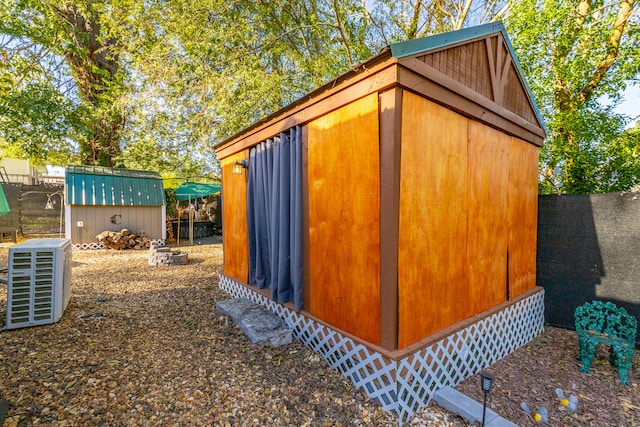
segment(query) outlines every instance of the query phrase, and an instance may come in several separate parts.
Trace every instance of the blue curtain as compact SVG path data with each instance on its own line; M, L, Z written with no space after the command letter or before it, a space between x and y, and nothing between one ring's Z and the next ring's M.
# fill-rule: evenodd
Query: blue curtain
M281 303L293 301L296 310L300 310L302 306L303 271L302 263L302 149L301 130L299 126L280 134L280 136L261 142L250 150L247 201L250 272L249 283L260 288L270 288L272 299Z

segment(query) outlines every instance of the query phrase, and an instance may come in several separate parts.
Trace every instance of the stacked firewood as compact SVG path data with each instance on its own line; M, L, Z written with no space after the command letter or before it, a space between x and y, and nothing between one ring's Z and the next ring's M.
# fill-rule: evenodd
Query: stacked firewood
M101 244L108 248L119 250L130 249L134 249L138 250L143 249L147 249L150 247L151 243L147 232L143 230L136 234L128 229L125 228L118 232L110 231L104 231L98 235L96 237Z

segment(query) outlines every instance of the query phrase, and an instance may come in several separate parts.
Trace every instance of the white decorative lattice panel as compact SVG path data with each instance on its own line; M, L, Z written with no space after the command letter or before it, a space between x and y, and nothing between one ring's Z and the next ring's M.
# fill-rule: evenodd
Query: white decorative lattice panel
M435 392L445 386L454 386L504 357L531 340L542 330L544 319L544 294L543 290L469 326L425 348L398 360L391 360L320 323L277 303L224 275L220 275L220 287L235 298L245 298L264 306L282 318L293 329L295 337L312 350L320 354L331 367L337 370L370 397L379 401L384 409L397 414L402 422L408 420L415 412L429 404Z
M92 243L80 243L72 245L73 249L80 250L97 250L106 249L106 247L101 243L90 242ZM161 239L157 240L151 240L151 244L158 246L165 246L165 240Z
M74 244L73 243L72 248L76 250L95 250L106 249L106 248L103 244L99 243L77 243L79 244Z

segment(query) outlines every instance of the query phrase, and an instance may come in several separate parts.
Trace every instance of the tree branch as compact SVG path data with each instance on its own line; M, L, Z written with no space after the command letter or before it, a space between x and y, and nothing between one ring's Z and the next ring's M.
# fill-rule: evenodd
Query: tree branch
M362 8L366 17L372 24L375 28L377 28L381 36L384 41L384 43L387 47L390 43L389 40L388 40L384 30L384 27L377 22L376 21L371 14L367 8L366 4L366 0L362 0Z
M336 21L338 29L346 51L350 68L355 66L349 44L349 41L345 34L343 26L341 21L338 7L337 0L333 0L332 3Z
M419 17L420 13L420 9L422 5L422 0L418 0L414 6L413 10L413 14L408 29L407 36L410 40L416 38L418 26Z
M591 9L591 0L580 0L575 9L575 15L568 24L564 37L562 37L556 46L552 59L552 63L553 73L555 77L553 84L554 99L560 110L565 111L571 111L574 107L574 95L560 72L562 68L561 64L565 61L575 43Z
M440 1L436 1L436 6L439 11L443 14L447 16L453 21L454 21L454 15L444 9L440 3Z
M262 5L267 9L268 14L279 29L281 34L290 42L288 44L300 57L304 57L303 53L298 49L297 43L290 38L290 34L294 31L287 31L285 26L277 15L274 11L270 6L271 3L264 0L261 0ZM301 31L303 39L304 41L304 35ZM308 48L306 52L309 52ZM305 42L305 47L307 47L306 44Z
M582 28L591 9L592 0L581 0L577 5L575 10L576 14L569 24L565 35L566 41L557 47L554 57L554 61L559 61L563 59L567 56L578 37L581 28Z
M458 30L462 28L470 9L473 0L466 0L466 4L465 4L463 9L456 19L453 20L454 24L453 28L454 30Z
M582 103L588 101L596 88L604 78L607 72L614 63L618 54L620 46L620 41L625 31L626 26L632 14L634 4L634 0L622 0L619 4L618 13L607 42L607 53L604 59L599 62L593 75L589 81L582 90L579 95L579 99Z
M496 14L495 16L490 19L490 22L494 22L499 20L503 18L503 16L506 16L510 8L511 5L508 1Z

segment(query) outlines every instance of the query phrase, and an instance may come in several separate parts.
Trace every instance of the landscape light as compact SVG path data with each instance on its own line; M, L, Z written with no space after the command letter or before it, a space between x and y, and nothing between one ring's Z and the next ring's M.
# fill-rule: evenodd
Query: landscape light
M484 394L483 410L482 425L484 427L485 423L486 408L487 396L490 391L491 391L495 377L493 373L483 370L479 372L481 380L481 389Z

